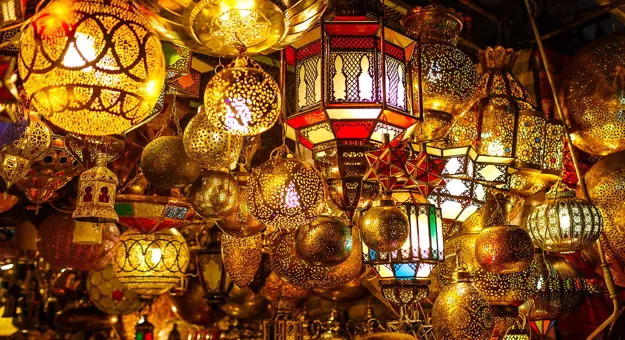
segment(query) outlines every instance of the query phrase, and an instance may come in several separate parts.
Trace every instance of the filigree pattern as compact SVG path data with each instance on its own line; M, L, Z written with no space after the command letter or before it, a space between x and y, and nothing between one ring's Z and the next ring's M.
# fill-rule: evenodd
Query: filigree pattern
M146 234L133 230L129 230L122 234L116 248L113 263L116 278L128 288L142 295L158 295L177 285L181 284L189 262L189 252L185 240L176 229L171 229L165 232Z
M70 2L57 2L35 15L23 34L18 62L19 72L34 108L54 124L68 131L86 135L108 135L124 132L145 118L156 103L165 79L165 65L162 48L158 37L150 27L145 17L129 3L121 0L81 0Z
M144 177L151 183L159 187L166 188L181 188L193 183L200 176L201 170L199 164L186 153L183 137L177 136L161 136L151 141L144 149L141 156L141 167Z
M226 131L215 128L211 123L203 112L201 108L197 115L192 118L185 129L183 137L184 148L190 159L207 169L211 169L216 170L225 168L228 169L237 164L243 145L243 137L234 135L229 135Z
M145 305L146 301L141 299L137 293L127 288L115 277L115 272L111 263L104 268L90 271L87 277L86 284L87 293L91 302L93 303L95 307L106 313L114 315L125 315L136 311Z
M236 237L223 233L221 240L221 254L225 271L238 287L243 288L247 287L253 280L257 271L261 265L262 253L262 235L258 234L253 236L245 237Z

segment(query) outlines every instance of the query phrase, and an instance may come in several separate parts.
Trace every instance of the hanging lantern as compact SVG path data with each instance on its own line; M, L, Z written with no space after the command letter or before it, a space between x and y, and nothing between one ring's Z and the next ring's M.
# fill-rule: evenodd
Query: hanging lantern
M304 260L316 266L330 266L337 265L344 262L349 256L351 252L353 242L351 229L341 220L335 217L321 216L307 225L299 226L296 231L296 238L295 248L298 255Z
M272 319L264 320L262 325L263 329L263 340L288 339L302 339L304 330L302 322L293 316L293 307L291 303L282 300L278 302L278 307L277 312Z
M564 258L558 255L544 254L538 251L534 258L534 263L537 265L539 273L539 279L536 293L532 298L519 308L521 312L527 316L528 320L532 321L541 320L555 320L567 314L574 312L584 301L587 289L586 280L574 266Z
M46 154L50 148L52 137L51 131L45 123L36 116L31 115L29 124L25 129L21 136L10 144L4 147L0 155L2 158L2 163L0 167L0 174L6 184L7 188L10 188L14 182L24 177L30 168L31 163Z
M148 321L148 315L142 315L141 318L135 327L135 340L154 340L154 332L155 326Z
M486 188L482 185L473 181L456 178L444 178L444 186L433 190L428 199L433 204L441 209L443 219L463 222L479 209L484 203L486 199Z
M237 200L240 188L236 180L231 174L226 171L216 170L208 170L191 187L189 191L189 200L198 214L206 219L219 220L234 213L237 208Z
M544 338L551 330L555 325L556 321L557 320L550 319L543 319L545 320L540 320L530 321L530 328L540 336Z
M365 209L369 206L377 194L379 185L375 182L362 179L368 168L368 163L366 157L366 153L375 148L374 144L369 142L359 142L339 139L334 142L324 143L314 148L313 153L313 158L315 162L315 167L320 170L326 179L328 186L328 192L331 199L339 208L347 213L351 217L358 208Z
M506 224L504 225L492 225L484 228L477 237L475 241L475 257L477 262L481 268L495 274L508 274L520 272L528 268L533 259L534 248L532 240L526 231L517 226Z
M526 330L517 322L508 330L507 330L505 335L502 340L530 340L530 336Z
M106 163L109 163L114 161L122 155L125 150L125 144L123 136L85 136L68 133L65 137L65 146L68 152L83 165L84 168L97 162L97 157L103 157Z
M326 197L325 185L320 173L307 163L295 158L273 158L253 170L246 187L247 197L247 203L251 213L258 221L268 226L281 229L292 230L301 225L305 225L313 221L319 216Z
M150 233L167 230L173 228L180 228L195 222L199 222L201 218L195 211L190 203L185 198L166 197L162 196L122 194L116 196L115 210L119 217L119 223L124 226L145 233Z
M625 53L625 36L619 35L611 35L588 44L578 52L574 60L572 69L569 75L569 80L564 89L564 96L568 109L570 122L573 128L572 139L574 145L584 151L593 155L605 156L614 153L625 150L625 124L620 117L625 102L619 83L621 69L624 65L622 60L618 56Z
M388 252L379 252L369 248L363 242L363 263L371 265L382 279L417 280L426 280L435 266L444 261L441 210L430 204L410 199L404 202L399 203L399 209L408 216L409 226L409 236L399 249Z
M410 223L406 212L395 206L395 202L381 191L376 199L373 203L371 208L365 213L360 222L363 242L367 247L376 252L391 252L400 249L406 242L410 234Z
M115 315L123 315L135 312L145 305L146 301L141 299L137 293L132 290L128 289L115 277L115 273L112 264L110 264L101 269L91 270L87 276L86 285L86 289L90 300L95 307L108 314Z
M185 240L175 228L160 232L146 234L131 229L122 234L116 248L113 262L116 278L128 288L142 295L159 295L177 285L181 285L189 262L189 252Z
M21 105L17 105L15 111L15 120L8 121L4 121L0 120L0 149L7 145L11 144L17 140L22 136L26 129L29 125L29 114L25 112L25 111Z
M108 264L113 256L113 249L119 238L119 231L117 227L114 223L102 225L101 230L102 239L100 243L94 244L78 244L73 241L74 225L75 222L69 214L56 213L47 217L38 227L38 233L37 248L42 257L48 262L55 266L72 268L78 270L89 270L102 268Z
M87 135L107 135L121 133L142 121L156 104L165 80L165 66L162 48L157 35L150 27L145 17L128 2L120 0L107 1L101 0L95 1L78 0L72 2L56 1L35 15L23 33L18 61L19 72L32 106L52 123L70 132ZM120 25L106 25L110 21L120 22Z
M196 114L189 122L184 132L183 138L184 148L188 157L208 170L231 169L238 163L239 157L243 144L243 137L229 134L224 130L215 128L204 112L203 106L201 106Z
M405 313L405 308L412 306L417 303L426 298L429 292L428 287L430 281L426 279L421 279L417 280L411 279L388 279L379 281L380 288L380 292L383 298L394 305L399 306L403 311L399 313Z
M443 157L442 149L422 143L409 143L411 154L405 164L405 168L408 175L411 179L409 185L404 185L405 189L410 189L410 192L419 194L423 197L428 197L435 188L444 186L444 181L442 175L447 162ZM419 190L416 193L413 189Z
M336 10L335 17L324 16L321 27L310 31L304 37L286 49L289 65L295 66L296 81L296 108L287 118L287 136L314 151L327 142L354 146L365 145L364 139L370 142L384 142L384 134L389 134L391 141L399 141L408 138L418 119L411 114L408 100L410 93L407 60L414 41L376 20L369 19L364 12L364 1L348 4L349 11Z
M456 46L462 26L462 14L440 6L428 6L424 8L417 6L406 14L402 21L407 35L419 41L419 45L414 48L410 61L412 68L413 90L413 105L419 102L418 95L422 92L424 112L440 121L449 121L449 116L457 117L467 111L474 101L477 87L477 75L476 70L471 59ZM421 85L415 80L419 79L419 73L421 73Z
M233 135L242 136L256 135L266 131L276 123L280 112L282 98L278 85L270 75L266 73L251 59L245 55L241 55L235 61L232 67L227 67L212 77L206 87L204 98L205 111L209 121L218 129Z
M240 187L237 200L238 204L234 212L217 221L217 226L225 233L237 237L247 237L256 235L265 229L265 225L256 220L256 218L251 215L248 203L247 202L247 191L245 187Z
M51 149L42 159L32 163L27 175L15 182L16 186L24 193L28 200L34 203L39 204L46 202L55 196L57 190L63 187L82 171L82 166L65 148L65 137L61 135L52 134Z
M480 155L472 146L464 146L462 147L452 147L439 149L438 154L446 161L442 173L445 177L465 179L485 185L495 187L501 187L509 184L511 174L517 171L511 167L514 158L484 155ZM429 148L434 149L434 147Z
M187 155L185 151L182 137L178 136L161 136L151 141L144 149L141 158L141 167L144 177L151 183L162 188L182 188L194 182L200 175L201 169L199 165Z
M575 198L575 192L562 183L557 183L546 195L545 201L541 204L533 207L526 223L528 231L536 246L550 252L564 253L577 251L593 245L599 237L603 227L603 216L597 207L581 199Z
M201 281L205 291L205 297L209 304L221 304L232 288L233 284L224 267L224 262L222 258L221 233L218 228L212 227L209 232L210 234L210 242L203 248L196 251L196 259Z
M85 171L80 175L78 183L78 196L75 209L72 215L74 219L80 222L89 222L93 228L83 228L78 230L77 237L81 239L93 240L96 244L102 232L101 228L98 227L100 223L118 222L118 216L114 208L116 191L118 180L114 173L106 167L104 156L100 155L97 159L97 162L95 167ZM86 227L85 223L78 226Z
M234 283L240 288L248 287L255 277L261 265L263 253L263 235L259 234L247 237L235 237L223 232L221 239L221 253L225 271Z
M295 246L295 232L286 233L277 237L273 244L273 250L271 254L271 265L274 271L281 277L294 285L306 288L332 288L341 286L349 282L361 274L362 266L362 248L359 228L355 226L352 229L352 250L347 260L335 266L314 266L300 258L297 254Z
M490 338L494 325L493 316L488 303L483 294L471 282L471 277L469 272L459 267L453 272L450 284L444 287L434 303L432 311L432 317L434 329L436 336L445 339L455 339L460 340L465 339L480 340L478 339L486 340Z
M385 192L389 192L396 189L413 186L417 183L412 183L412 179L408 174L405 167L409 157L410 153L408 149L402 146L394 147L388 142L388 135L385 135L385 142L381 145L379 149L374 150L364 153L369 166L364 176L364 179L378 183Z

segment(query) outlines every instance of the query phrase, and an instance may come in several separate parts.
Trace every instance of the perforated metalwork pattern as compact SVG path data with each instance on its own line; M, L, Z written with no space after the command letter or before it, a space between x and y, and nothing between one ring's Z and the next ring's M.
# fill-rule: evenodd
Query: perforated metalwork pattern
M347 260L340 264L335 266L314 266L308 263L299 257L295 249L295 232L285 233L281 235L274 241L271 256L271 261L274 271L281 277L287 280L292 284L306 288L329 288L338 287L349 282L361 274L362 264L362 249L360 237L360 233L358 227L352 227L352 237L353 243L352 250Z
M151 141L144 149L141 156L141 167L144 177L151 183L159 187L166 188L182 188L194 182L200 175L201 169L199 165L195 160L190 158L185 151L183 140L181 136L161 136Z
M183 138L184 148L188 156L195 162L207 169L211 169L216 170L225 168L229 169L238 162L243 145L243 137L229 134L225 131L214 127L208 119L201 108L199 113L190 120L184 132Z
M240 289L248 286L252 281L261 264L262 254L262 235L258 234L254 236L246 237L236 237L223 233L221 240L221 254L225 270L228 275Z
M282 99L278 85L274 79L260 68L242 67L228 67L212 77L206 87L204 97L205 111L209 120L215 128L225 131L229 134L243 136L257 135L271 128L277 121L280 111Z
M353 243L351 230L340 218L321 216L307 225L299 226L296 231L295 246L297 254L304 260L316 266L328 266L337 265L347 260L351 252Z
M228 215L227 215L217 222L218 227L226 234L237 237L247 237L255 235L265 229L265 225L259 222L251 215L247 201L246 187L240 187L237 200L237 206L234 212Z
M618 151L625 150L625 122L622 117L625 106L625 93L621 90L625 84L624 61L619 56L625 53L625 35L613 35L612 36L597 40L587 45L577 54L571 71L569 75L569 81L564 90L565 99L568 109L570 119L574 129L573 134L573 144L587 153L604 156Z
M370 248L378 252L391 252L397 250L406 242L410 234L410 224L407 215L400 208L393 206L374 206L365 213L360 222L362 230L362 237L365 244Z
M33 17L31 23L23 32L18 62L19 72L33 107L54 124L68 131L86 135L109 135L123 132L144 119L157 102L165 80L165 64L160 41L144 16L127 1L117 0L79 0L70 2L59 1L45 8Z
M34 115L30 115L30 122L20 137L10 144L5 147L2 152L8 155L16 156L33 161L38 159L47 153L50 149L52 138L52 133L46 123Z
M186 242L180 233L175 229L148 234L130 229L121 235L116 247L113 263L116 278L126 287L142 295L158 295L177 285L181 285L189 262L189 253Z
M510 274L520 272L528 268L533 259L534 250L534 246L530 237L527 232L519 227L511 225L493 225L483 229L478 236L475 243L475 254L476 260L482 268L491 273L500 274Z
M292 230L298 226L308 224L318 217L326 198L326 188L321 174L306 162L293 158L282 159L273 158L253 170L247 186L247 201L251 214L260 222L276 228Z
M195 182L189 190L189 200L198 214L204 218L209 219L218 220L230 215L236 211L238 203L238 197L240 188L236 180L230 173L223 171L210 170L203 173L202 177Z

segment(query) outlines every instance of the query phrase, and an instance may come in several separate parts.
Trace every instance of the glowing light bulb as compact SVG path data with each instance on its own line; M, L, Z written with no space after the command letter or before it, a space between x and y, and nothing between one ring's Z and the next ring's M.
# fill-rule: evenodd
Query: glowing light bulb
M159 263L162 257L162 253L160 248L159 248L157 244L153 244L151 247L151 258L152 264L156 264Z

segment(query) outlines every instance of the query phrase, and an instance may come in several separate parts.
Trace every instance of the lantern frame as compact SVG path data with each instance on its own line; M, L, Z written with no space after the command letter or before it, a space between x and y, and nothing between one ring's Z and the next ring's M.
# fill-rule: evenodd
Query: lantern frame
M294 112L287 117L287 136L310 149L319 144L333 140L366 140L383 143L385 133L391 134L391 141L397 142L409 138L418 120L412 113L410 102L412 94L408 59L415 44L412 39L385 26L383 20L372 20L365 14L322 18L321 26L310 31L286 49L288 65L295 66L297 99ZM370 93L360 91L361 87L371 89Z
M221 247L221 232L217 226L213 226L209 232L210 238L210 242L203 248L195 251L197 268L199 273L200 280L205 292L205 298L210 305L219 305L224 302L230 291L233 287L234 283L227 274L223 261Z

